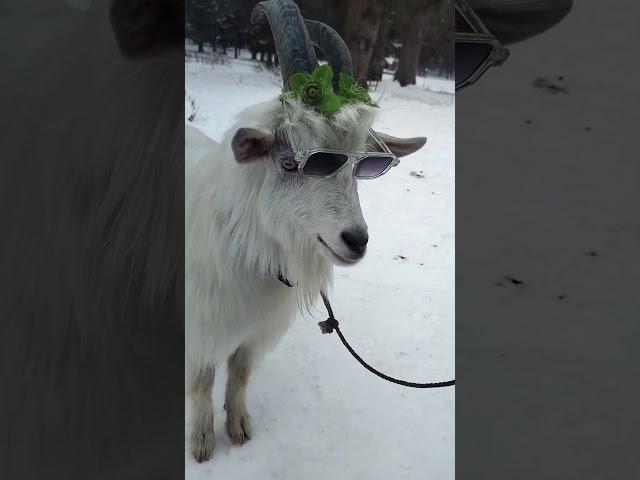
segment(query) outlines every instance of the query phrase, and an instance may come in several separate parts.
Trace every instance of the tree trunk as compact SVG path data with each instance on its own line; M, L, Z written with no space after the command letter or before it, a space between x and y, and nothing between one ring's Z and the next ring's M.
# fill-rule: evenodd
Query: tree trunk
M200 53L204 53L204 48L203 43L204 42L200 41L198 43L198 52Z
M354 76L359 84L366 87L367 77L371 56L382 21L384 10L384 0L350 0L347 4L347 9L345 22L343 30L345 34L344 39L350 51L353 62Z
M253 50L251 52L251 58L252 60L256 60L257 58L257 52Z
M372 53L368 69L368 77L372 80L382 80L383 70L384 70L386 49L389 39L389 34L393 22L388 18L383 18L382 24L379 31Z
M238 48L236 45L234 48L234 58L237 59L238 57Z
M264 52L261 51L260 54L260 62L264 62Z
M409 11L402 23L401 30L402 46L399 52L399 64L394 76L394 80L396 80L403 86L415 84L421 48L424 36L424 29L427 18L424 11L418 12L414 11L412 16Z

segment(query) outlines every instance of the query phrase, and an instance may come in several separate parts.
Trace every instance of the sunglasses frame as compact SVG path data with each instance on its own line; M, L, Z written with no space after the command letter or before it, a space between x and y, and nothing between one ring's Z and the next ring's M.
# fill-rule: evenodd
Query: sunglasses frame
M300 174L305 176L317 178L330 178L338 174L345 166L352 165L352 172L355 178L363 180L374 179L386 174L391 168L397 166L400 162L396 155L392 153L386 145L375 133L371 128L369 133L383 150L383 152L347 152L342 150L338 150L321 148L307 149L297 152L294 158L297 164L297 169ZM325 153L346 155L347 159L341 166L332 173L328 175L315 175L306 173L302 170L310 157L316 153ZM387 167L379 174L375 176L361 177L356 176L356 167L361 161L369 156L373 156L391 159Z
M456 0L454 5L455 9L467 23L474 33L459 32L455 33L455 42L484 44L492 47L491 53L487 57L468 78L455 86L456 91L466 88L478 81L490 67L499 66L503 64L509 56L509 50L490 32L482 21L468 5L464 0Z

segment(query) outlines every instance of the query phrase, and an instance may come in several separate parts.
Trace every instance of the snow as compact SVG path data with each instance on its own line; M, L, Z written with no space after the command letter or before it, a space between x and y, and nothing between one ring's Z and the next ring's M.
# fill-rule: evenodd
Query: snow
M454 479L454 388L427 390L409 389L389 384L365 371L346 351L335 334L322 336L316 323L327 318L320 304L315 312L300 316L278 346L257 366L249 386L248 407L253 419L254 433L252 440L241 447L232 446L224 430L223 387L226 380L222 367L214 385L216 448L212 460L201 465L193 460L185 440L186 478L283 479ZM439 381L454 378L454 206L454 139L455 109L453 93L453 82L439 79L420 79L418 86L401 88L386 77L373 93L382 107L375 129L398 136L428 136L428 145L378 180L360 182L361 204L371 233L368 253L363 261L353 268L336 268L332 304L345 336L365 359L388 374L415 381ZM238 111L254 103L271 99L280 93L280 73L263 68L243 55L237 60L225 57L222 64L189 61L185 67L186 82L185 107L187 118L192 111L191 98L198 108L192 124L218 141ZM185 433L189 433L189 405L186 401Z

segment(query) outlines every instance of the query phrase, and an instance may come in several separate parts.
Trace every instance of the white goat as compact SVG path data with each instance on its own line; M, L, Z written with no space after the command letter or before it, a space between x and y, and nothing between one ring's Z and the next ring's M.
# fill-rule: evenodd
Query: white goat
M286 168L297 148L329 148L350 151L364 151L376 108L361 103L345 105L330 117L320 114L295 97L283 101L275 100L249 108L239 115L237 124L227 132L221 144L216 143L194 128L186 127L185 301L187 389L192 399L193 423L191 450L197 462L210 458L214 445L212 390L216 365L228 358L229 375L225 392L226 430L233 443L240 444L251 438L251 426L245 402L246 387L252 367L264 352L275 344L290 325L299 307L308 307L331 282L332 265L352 265L363 257L368 239L367 227L360 208L356 181L351 169L345 168L332 178L310 178ZM304 30L304 24L295 7L295 17L282 20L280 8L296 4L284 1L261 2L271 22L286 21ZM411 153L424 145L424 138L404 140L383 136L389 147L399 155ZM289 66L283 43L273 28L285 79ZM295 289L278 280L279 275L293 282ZM309 64L318 64L313 56Z

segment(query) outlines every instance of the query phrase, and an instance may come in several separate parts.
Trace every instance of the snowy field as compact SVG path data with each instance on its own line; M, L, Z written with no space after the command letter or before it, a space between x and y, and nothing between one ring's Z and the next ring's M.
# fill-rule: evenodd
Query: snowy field
M454 388L417 390L391 385L365 371L346 351L336 335L322 336L316 323L327 318L320 304L312 315L301 315L281 342L255 369L248 391L248 407L253 419L254 438L242 447L231 446L224 428L223 391L226 376L221 368L214 387L216 447L212 461L199 465L193 460L185 440L186 477L190 479L367 480L426 479L454 479ZM454 140L455 108L453 94L453 83L439 79L420 79L417 87L401 88L386 77L371 95L382 107L374 129L398 136L428 136L428 143L420 152L402 159L400 165L378 180L360 182L360 199L370 235L368 255L354 268L336 268L331 302L346 337L360 354L373 365L392 375L416 381L439 381L454 378L454 225ZM192 123L217 141L232 123L233 116L246 106L278 96L282 84L278 73L266 69L244 57L236 60L226 56L222 64L188 61L185 66L186 84L185 111L188 118L196 108ZM188 413L184 432L190 431L188 402L184 402Z

